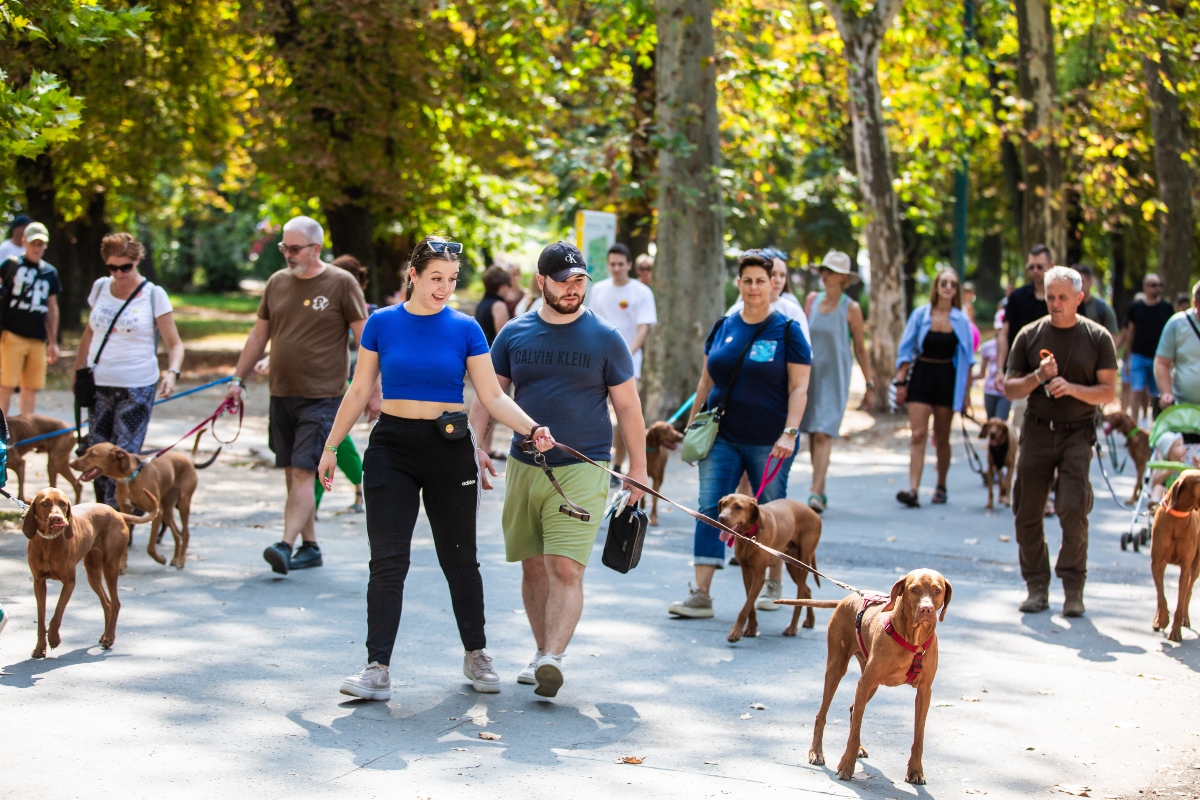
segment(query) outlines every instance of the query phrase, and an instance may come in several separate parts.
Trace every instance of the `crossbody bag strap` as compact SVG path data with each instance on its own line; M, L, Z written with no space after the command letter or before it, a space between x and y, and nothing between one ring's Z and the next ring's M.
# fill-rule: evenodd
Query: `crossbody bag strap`
M728 386L722 395L715 410L719 415L723 415L725 404L730 394L743 365L744 361L757 338L778 312L774 311L753 331L749 341L741 353L730 375Z
M120 316L144 287L148 284L149 280L145 279L125 301L116 313L111 321L98 349L96 356L92 364L93 368L99 362L100 358Z
M1200 327L1197 327L1196 322L1192 319L1192 315L1186 311L1184 315L1188 322L1198 339L1200 339Z

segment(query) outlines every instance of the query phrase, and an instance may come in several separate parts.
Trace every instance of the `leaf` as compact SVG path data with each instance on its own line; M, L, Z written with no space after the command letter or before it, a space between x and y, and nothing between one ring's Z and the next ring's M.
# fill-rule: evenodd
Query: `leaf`
M634 756L623 756L618 763L638 765L643 763L643 758Z
M757 702L752 702L749 707L756 710L767 710L767 708L764 704Z
M498 734L488 731L482 731L478 733L478 738L486 740L499 740L502 738L500 734Z

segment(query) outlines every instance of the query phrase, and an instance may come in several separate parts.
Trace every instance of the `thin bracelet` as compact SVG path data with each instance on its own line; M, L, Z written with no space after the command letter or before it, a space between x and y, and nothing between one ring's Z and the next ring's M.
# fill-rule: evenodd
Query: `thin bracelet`
M332 452L336 454L339 447L326 444L324 447L324 450Z

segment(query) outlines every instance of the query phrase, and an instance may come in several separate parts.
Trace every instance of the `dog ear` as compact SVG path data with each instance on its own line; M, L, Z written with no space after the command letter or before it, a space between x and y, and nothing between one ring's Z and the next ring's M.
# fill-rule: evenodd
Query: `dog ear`
M940 613L939 621L944 621L946 610L951 601L952 593L952 586L950 582L943 577L942 580L945 591Z
M113 458L117 463L122 472L131 470L130 463L130 457L128 453L122 449L113 450Z
M759 504L755 501L751 506L751 527L760 525L761 521L761 517Z
M649 428L646 432L646 443L647 447L656 447L661 443L662 435L661 431L656 423Z
M1167 490L1162 500L1161 507L1168 511L1174 510L1177 503L1181 485L1183 482L1181 475L1176 480Z
M978 439L987 439L988 437L991 424L990 421L984 423L981 427Z
M907 575L898 579L894 584L890 592L890 597L889 601L882 610L884 612L889 612L893 611L897 600L904 590L907 582Z
M66 517L67 526L64 531L64 538L68 539L72 539L74 535L74 528L72 510L70 503L66 503L65 519Z
M37 533L38 524L36 510L36 505L30 504L27 510L22 525L23 532L28 539L32 539Z

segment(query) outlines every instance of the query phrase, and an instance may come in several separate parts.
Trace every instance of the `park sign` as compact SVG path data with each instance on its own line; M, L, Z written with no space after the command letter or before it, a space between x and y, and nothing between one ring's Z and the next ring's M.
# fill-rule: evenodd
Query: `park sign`
M575 226L577 246L585 258L589 276L595 281L601 280L607 277L607 250L616 242L617 217L615 213L599 211L582 210L577 212Z

